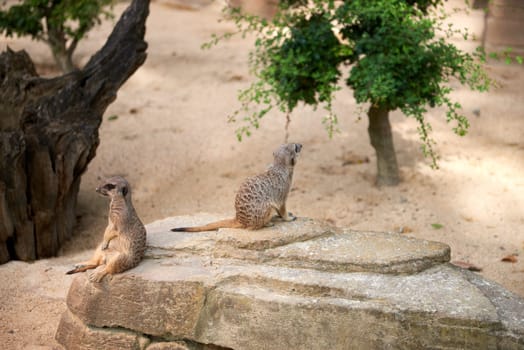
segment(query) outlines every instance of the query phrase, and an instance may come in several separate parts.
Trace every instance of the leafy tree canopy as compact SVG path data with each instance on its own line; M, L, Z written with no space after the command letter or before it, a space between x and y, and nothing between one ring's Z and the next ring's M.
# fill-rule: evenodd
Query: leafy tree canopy
M23 3L11 6L7 11L0 11L0 29L6 36L11 36L15 34L21 36L28 35L36 39L45 39L46 26L57 28L62 27L64 31L69 37L79 39L83 37L93 26L100 23L102 15L111 17L111 13L104 10L104 7L111 4L113 0L64 0L60 1L40 0L26 0Z
M6 9L0 10L0 33L9 36L29 36L34 39L46 42L53 50L56 59L58 55L71 56L76 47L79 40L83 38L90 29L101 22L102 18L109 18L113 16L106 6L112 4L113 0L25 0L17 4L11 5Z
M251 127L258 127L260 119L275 105L282 111L289 114L300 102L316 107L321 105L329 112L325 122L330 133L336 129L337 118L333 115L331 106L334 94L340 87L339 82L343 77L347 86L352 88L357 103L366 103L390 110L400 109L403 113L417 119L425 153L431 156L435 165L436 159L431 147L432 142L428 135L431 127L424 117L428 107L446 106L447 120L455 123L454 130L458 135L465 135L469 122L460 112L460 104L450 99L451 80L456 80L474 90L485 91L489 88L491 81L482 68L485 55L481 49L471 53L462 51L446 39L458 33L468 38L467 31L456 30L450 25L444 24L445 14L437 8L443 0L356 0L346 1L324 0L281 0L278 14L270 21L233 10L231 14L241 33L252 32L256 34L255 48L250 57L250 66L258 79L247 89L240 93L241 108L233 115L232 120L240 113L245 113L247 124L238 130L238 137L249 135ZM251 103L260 104L262 108L252 112ZM222 38L215 37L211 44Z

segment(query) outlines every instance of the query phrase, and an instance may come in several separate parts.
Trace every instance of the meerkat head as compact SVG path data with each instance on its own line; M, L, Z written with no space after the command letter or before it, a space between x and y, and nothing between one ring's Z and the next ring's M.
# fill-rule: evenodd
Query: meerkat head
M298 153L302 150L302 145L298 143L290 143L281 145L273 154L275 164L287 166L294 166L296 163L298 157Z
M120 196L125 198L129 199L131 195L131 190L129 184L123 177L119 176L114 176L104 180L100 185L100 186L96 188L96 192L100 193L101 195L106 196L113 198Z

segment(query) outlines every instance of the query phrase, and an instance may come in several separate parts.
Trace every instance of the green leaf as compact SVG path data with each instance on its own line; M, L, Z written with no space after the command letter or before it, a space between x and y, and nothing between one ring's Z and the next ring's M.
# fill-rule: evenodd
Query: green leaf
M400 109L405 115L417 119L422 152L431 159L431 167L438 168L430 124L425 117L429 108L444 107L447 121L453 124L450 128L460 135L465 135L470 124L461 112L461 105L449 98L457 82L477 91L487 91L492 82L481 65L485 62L486 54L482 47L471 53L460 50L451 39L461 36L465 39L472 39L467 30L458 30L447 20L449 16L441 6L444 0L357 0L345 1L323 0L280 0L279 10L273 19L268 21L236 11L232 16L242 36L251 31L255 36L255 45L249 56L250 69L258 80L239 94L240 107L238 112L246 115L244 122L248 125L239 129L243 132L258 127L263 114L256 110L274 107L288 115L300 104L309 105L314 109L321 106L328 111L328 117L322 119L330 138L337 129L337 117L331 108L336 94L343 84L352 89L357 104L381 105L390 111Z
M437 229L442 229L444 226L442 224L438 223L432 223L431 225L433 228L439 230Z
M59 1L39 0L21 0L5 9L0 9L0 32L8 36L29 36L34 39L46 42L51 48L54 55L64 54L64 50L72 53L76 47L77 41L83 38L88 31L105 19L112 18L112 13L107 9L112 6L113 0L63 0Z

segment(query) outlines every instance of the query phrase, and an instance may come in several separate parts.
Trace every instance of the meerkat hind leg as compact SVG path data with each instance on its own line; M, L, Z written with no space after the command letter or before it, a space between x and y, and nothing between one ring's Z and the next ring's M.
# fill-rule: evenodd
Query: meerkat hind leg
M274 226L274 223L272 222L273 218L272 214L273 210L273 208L272 206L268 206L265 210L265 212L262 217L263 217L263 225L260 227L270 227Z
M277 216L274 216L274 217L270 219L271 220L266 223L265 224L263 227L272 227L276 224L273 222L273 218Z
M289 212L287 212L285 203L284 203L278 208L275 209L282 220L287 222L296 220L296 216Z
M98 270L93 271L88 277L88 279L92 282L98 283L108 274L107 270L107 266L104 266L104 267Z
M98 271L94 271L89 277L90 281L95 282L99 282L108 274L112 275L118 273L125 271L130 268L129 260L127 255L123 253L118 253L111 257L107 262L103 269Z

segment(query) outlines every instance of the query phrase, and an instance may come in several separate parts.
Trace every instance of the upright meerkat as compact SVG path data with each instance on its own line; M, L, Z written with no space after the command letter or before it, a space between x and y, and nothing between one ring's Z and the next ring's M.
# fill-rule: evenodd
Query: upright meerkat
M288 214L286 207L286 200L291 187L293 172L302 145L297 143L282 144L273 154L274 158L273 164L263 173L249 178L244 181L240 187L236 195L235 204L236 214L235 218L218 221L203 226L174 228L170 231L194 232L215 230L219 228L243 228L253 230L259 229L269 224L272 217L272 209L276 210L277 214L285 221L291 221L297 219L292 214Z
M77 264L73 270L67 272L67 274L71 274L97 268L98 266L105 265L104 267L94 271L88 278L93 282L100 282L105 275L119 273L137 266L143 257L146 249L146 231L133 206L131 196L131 188L127 181L122 177L118 176L107 178L96 190L98 193L111 199L109 207L108 224L105 230L102 243L97 248L91 260Z

